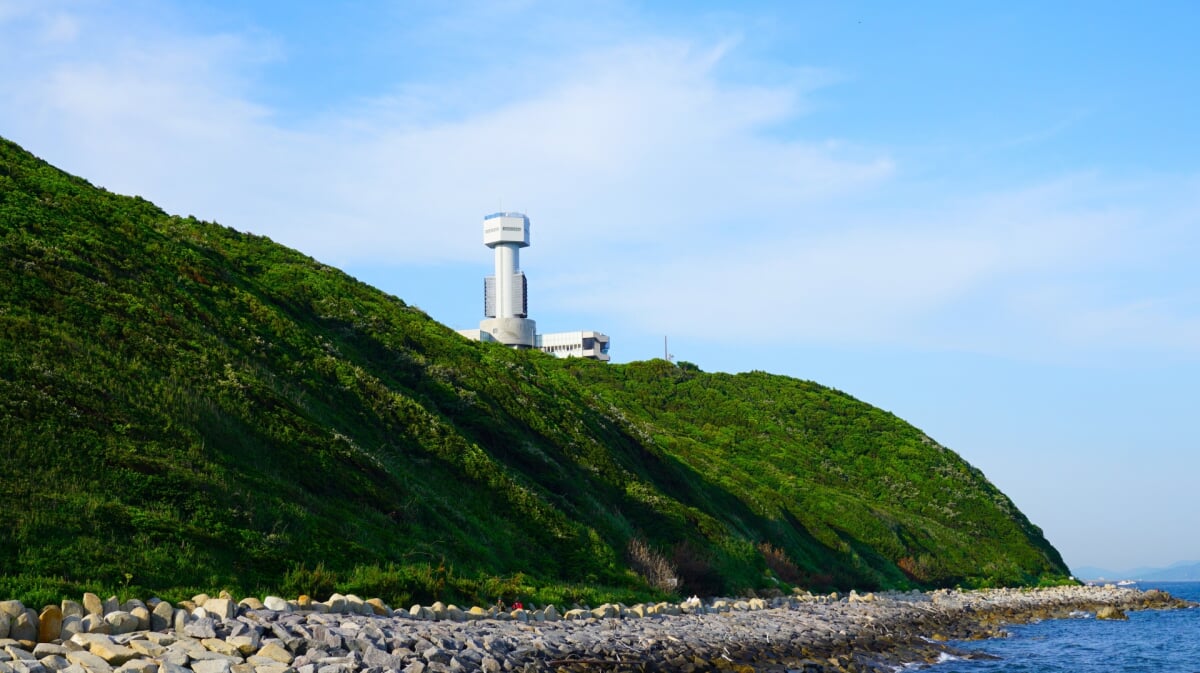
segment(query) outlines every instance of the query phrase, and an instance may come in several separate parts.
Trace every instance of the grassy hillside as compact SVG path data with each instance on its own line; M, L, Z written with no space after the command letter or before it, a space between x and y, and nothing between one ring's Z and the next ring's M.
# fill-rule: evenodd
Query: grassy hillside
M166 214L144 199L114 195L59 171L0 138L0 518L0 593L35 597L87 587L134 587L167 594L192 588L290 591L355 590L398 602L434 597L483 601L518 592L560 602L601 592L613 597L651 592L653 561L677 568L681 592L732 592L778 584L863 587L1034 582L1067 574L1060 557L1033 526L978 471L898 418L817 384L760 373L730 376L657 361L610 366L469 342L405 303L284 246L208 222Z

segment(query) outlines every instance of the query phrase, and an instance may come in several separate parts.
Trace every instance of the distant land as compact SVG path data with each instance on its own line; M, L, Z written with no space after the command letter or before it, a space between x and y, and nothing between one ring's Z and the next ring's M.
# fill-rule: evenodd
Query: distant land
M1200 581L1200 561L1191 560L1177 562L1165 567L1139 567L1123 571L1119 571L1092 566L1082 566L1075 569L1075 576L1081 579L1092 580L1138 580L1161 581Z

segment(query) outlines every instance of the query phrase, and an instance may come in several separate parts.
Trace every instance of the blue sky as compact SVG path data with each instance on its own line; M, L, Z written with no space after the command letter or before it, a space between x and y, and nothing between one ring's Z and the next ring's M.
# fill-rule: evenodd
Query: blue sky
M660 357L665 334L673 354L711 371L763 370L818 381L898 414L976 464L1038 524L1071 564L1129 567L1200 558L1196 413L1200 368L1200 121L1200 6L1187 2L822 3L422 2L189 2L0 0L0 133L53 163L113 191L144 196L167 209L269 236L395 294L454 328L473 327L481 317L481 278L491 271L491 253L481 245L481 217L502 207L529 213L533 245L520 258L530 281L530 311L542 330L599 329L611 334L617 362Z

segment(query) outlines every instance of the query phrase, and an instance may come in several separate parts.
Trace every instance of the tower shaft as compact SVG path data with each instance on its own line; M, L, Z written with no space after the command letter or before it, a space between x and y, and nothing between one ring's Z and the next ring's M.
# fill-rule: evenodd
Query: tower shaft
M512 243L503 243L495 246L495 317L500 318L525 317L524 306L515 306L517 297L515 286L522 281L517 278L519 262L519 249L517 245Z

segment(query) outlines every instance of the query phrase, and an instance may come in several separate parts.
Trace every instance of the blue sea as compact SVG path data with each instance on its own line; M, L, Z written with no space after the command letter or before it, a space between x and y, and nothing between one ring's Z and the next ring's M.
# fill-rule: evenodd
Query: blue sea
M1014 673L1018 672L1065 673L1200 673L1200 607L1181 610L1128 612L1129 621L1102 621L1091 618L1048 620L1039 623L1007 627L1012 637L1007 638L954 644L962 649L985 652L1000 658L995 660L956 659L937 664L925 669L933 673ZM1200 582L1149 582L1137 584L1140 589L1162 589L1177 597L1200 602Z

